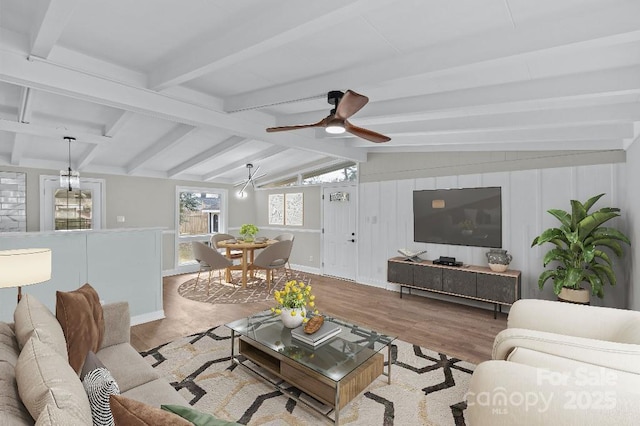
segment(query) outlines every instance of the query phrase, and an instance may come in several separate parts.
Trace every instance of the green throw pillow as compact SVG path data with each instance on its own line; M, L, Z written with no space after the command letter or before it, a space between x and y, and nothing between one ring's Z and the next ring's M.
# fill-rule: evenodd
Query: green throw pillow
M195 409L189 407L178 405L161 405L161 409L167 411L171 412L191 422L197 426L243 426L237 423L218 419L209 414L203 413Z

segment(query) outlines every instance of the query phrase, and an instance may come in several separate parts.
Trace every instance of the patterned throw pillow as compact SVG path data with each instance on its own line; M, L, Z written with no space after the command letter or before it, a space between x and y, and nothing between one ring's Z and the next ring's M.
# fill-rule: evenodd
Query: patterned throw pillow
M88 397L91 409L92 417L94 426L114 426L114 420L109 403L110 395L119 395L120 391L118 386L108 369L107 370L94 353L90 351L86 357L85 365L82 372L82 382Z

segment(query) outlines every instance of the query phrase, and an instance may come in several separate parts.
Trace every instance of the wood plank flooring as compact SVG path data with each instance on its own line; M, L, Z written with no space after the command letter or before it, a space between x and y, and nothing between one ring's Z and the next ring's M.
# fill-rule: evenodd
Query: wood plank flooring
M491 349L495 335L506 327L506 314L499 314L497 319L493 320L493 311L419 296L404 295L400 300L399 293L369 286L327 277L307 274L310 278L318 306L321 312L390 334L397 335L400 339L453 356L476 364L491 358ZM178 295L177 288L183 282L193 278L196 274L184 274L164 278L164 309L167 318L131 327L131 343L139 351L148 349L186 335L194 333L244 317L261 310L270 308L273 304L266 302L246 304L212 304L188 300Z

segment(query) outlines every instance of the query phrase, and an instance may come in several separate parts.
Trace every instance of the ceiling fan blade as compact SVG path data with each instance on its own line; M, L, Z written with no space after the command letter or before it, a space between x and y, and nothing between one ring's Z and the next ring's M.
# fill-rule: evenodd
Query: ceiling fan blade
M376 132L366 129L352 125L351 123L345 120L345 130L350 133L361 138L368 140L375 143L382 143L387 142L391 140L391 138Z
M287 126L271 127L266 129L267 132L276 132L292 130L300 129L304 128L321 127L326 127L329 117L327 117L314 124L296 125Z
M336 110L335 117L341 119L347 119L359 111L363 107L368 103L369 99L365 96L357 93L350 90L347 90L342 97L338 104Z

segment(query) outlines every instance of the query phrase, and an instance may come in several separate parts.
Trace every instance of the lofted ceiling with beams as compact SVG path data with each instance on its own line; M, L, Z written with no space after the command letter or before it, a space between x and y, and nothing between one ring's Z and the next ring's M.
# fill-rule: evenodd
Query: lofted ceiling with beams
M245 164L251 162L268 174L262 183L346 161L366 162L368 152L608 150L624 150L640 135L640 4L637 0L324 0L320 2L246 0L239 2L216 0L0 0L0 165L57 169L66 168L67 146L62 136L73 136L72 167L80 171L227 183L241 182L246 176ZM314 123L328 115L327 91L349 89L368 96L371 101L350 119L353 124L390 136L391 142L375 144L348 134L330 135L316 128L266 134L266 127Z

